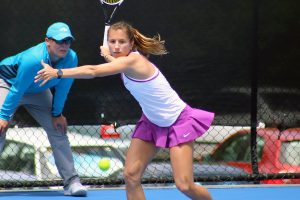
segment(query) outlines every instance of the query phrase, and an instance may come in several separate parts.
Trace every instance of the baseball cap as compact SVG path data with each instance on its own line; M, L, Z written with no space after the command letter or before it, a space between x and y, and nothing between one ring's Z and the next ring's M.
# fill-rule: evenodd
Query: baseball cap
M57 22L49 26L46 35L46 37L55 39L56 40L62 40L69 37L70 39L71 37L73 41L74 39L74 38L71 33L70 29L68 25L62 22Z

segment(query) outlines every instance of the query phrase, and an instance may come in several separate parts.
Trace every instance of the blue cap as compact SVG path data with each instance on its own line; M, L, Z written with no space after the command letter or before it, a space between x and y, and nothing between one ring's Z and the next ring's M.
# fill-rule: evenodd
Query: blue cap
M49 26L47 31L46 36L48 38L52 38L56 40L62 40L66 38L72 38L74 41L74 38L71 33L69 26L66 24L61 22L57 22Z

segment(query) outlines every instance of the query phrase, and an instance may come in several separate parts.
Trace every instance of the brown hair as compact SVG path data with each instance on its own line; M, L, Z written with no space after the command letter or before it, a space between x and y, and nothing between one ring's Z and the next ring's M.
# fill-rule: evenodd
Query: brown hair
M159 34L151 38L147 37L139 32L139 31L126 22L122 21L114 23L110 26L109 31L112 30L110 29L115 30L120 29L125 31L131 41L134 41L134 49L135 49L145 55L163 55L168 53L165 47L165 41L161 39Z

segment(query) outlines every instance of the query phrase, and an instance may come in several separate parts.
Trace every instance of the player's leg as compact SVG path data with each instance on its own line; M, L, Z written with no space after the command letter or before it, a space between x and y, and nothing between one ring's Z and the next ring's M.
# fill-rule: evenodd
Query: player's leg
M192 199L195 200L212 200L211 196L207 189L194 183L193 170L193 143L191 142L187 142L174 147L170 147L170 156L175 183L177 188L187 196Z
M124 176L126 187L126 191L127 199L130 200L144 200L145 198L144 192L141 183L141 178L148 164L153 158L157 152L157 148L152 143L148 142L142 140L137 138L133 138L131 142L130 146L127 152L126 159L125 163Z
M52 122L51 109L52 99L52 95L49 89L41 93L35 94L25 95L23 99L22 98L22 103L26 109L40 125L44 128L46 132L53 151L54 156L56 165L60 174L63 179L65 188L72 182L79 182L79 180L76 170L75 172L73 157L68 138L66 134L61 133L55 129Z
M1 108L9 91L9 86L4 80L0 79L0 108ZM6 133L2 133L1 135L0 133L0 153L2 152L5 144Z

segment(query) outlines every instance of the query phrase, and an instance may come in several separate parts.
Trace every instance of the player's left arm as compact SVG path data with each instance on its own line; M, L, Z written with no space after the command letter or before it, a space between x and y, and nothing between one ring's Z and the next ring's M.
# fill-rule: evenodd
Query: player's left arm
M130 54L129 56L121 57L115 59L111 62L97 65L86 65L75 68L71 68L63 69L62 70L63 73L62 78L70 78L85 79L89 79L97 77L102 77L117 74L129 70L135 66L139 59L140 55L138 55ZM44 81L40 84L42 85L44 84L48 81L54 78L58 78L57 71L59 70L53 68L47 64L42 62L44 69L39 71L36 77L35 78L35 82Z

